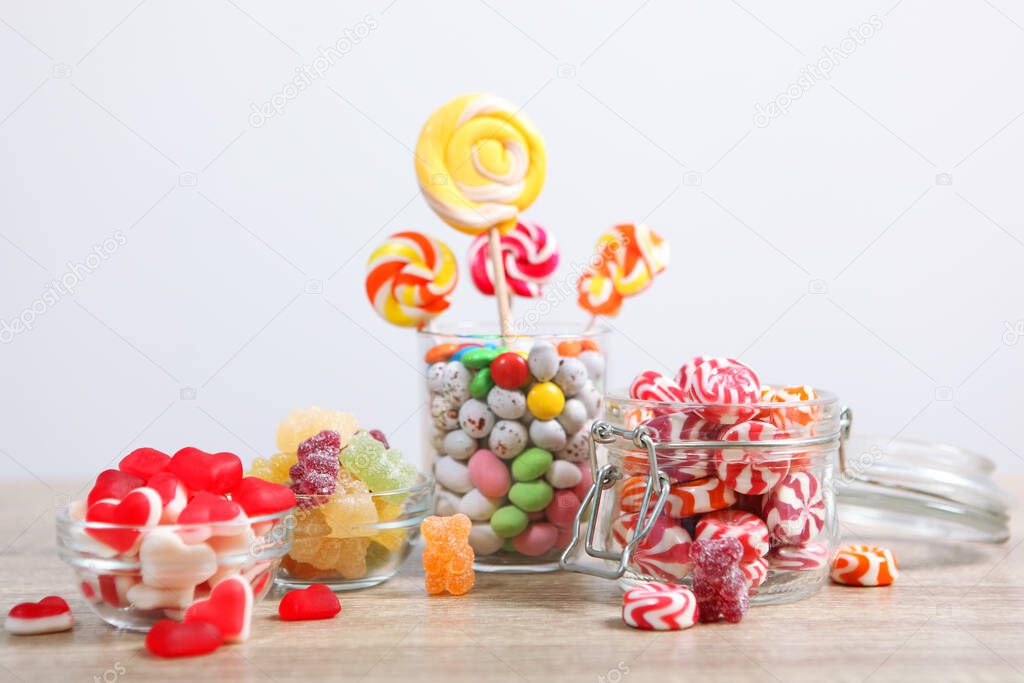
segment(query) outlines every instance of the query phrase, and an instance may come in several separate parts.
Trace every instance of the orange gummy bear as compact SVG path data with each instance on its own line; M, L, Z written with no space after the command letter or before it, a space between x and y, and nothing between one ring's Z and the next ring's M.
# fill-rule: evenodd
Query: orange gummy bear
M425 583L428 594L439 594L446 591L453 595L462 595L468 592L474 584L475 576L472 566L475 558L474 551L467 542L473 524L466 515L460 513L449 517L431 516L422 521L420 528L426 544L423 554L423 564L425 571Z

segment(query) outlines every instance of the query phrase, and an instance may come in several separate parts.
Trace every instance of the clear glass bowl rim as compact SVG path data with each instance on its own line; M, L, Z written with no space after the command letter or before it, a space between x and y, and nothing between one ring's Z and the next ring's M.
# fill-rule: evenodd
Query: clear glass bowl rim
M285 519L296 511L296 505L276 513L271 513L253 517L248 517L243 520L224 522L178 524L158 524L150 526L134 525L125 525L74 519L70 516L71 503L61 509L57 516L58 527L85 529L124 530L134 530L138 531L158 529L166 529L174 531L191 530L200 527L226 528L248 526L255 524L279 521Z
M601 337L611 332L611 328L601 321L588 328L585 323L561 321L549 322L536 326L533 331L527 332L517 330L514 326L512 334L502 335L498 321L463 321L443 324L443 326L429 326L423 329L417 330L417 335L424 340L429 340L434 337L444 337L490 341L490 340L515 339L572 340ZM578 332L568 331L579 328Z
M663 411L668 410L666 415L689 410L717 408L734 410L738 408L748 409L752 408L760 410L786 410L805 407L810 408L820 408L828 406L839 407L839 397L831 391L815 388L818 398L804 401L768 402L737 404L674 402L664 402L629 398L627 389L620 388L615 391L606 393L606 401L617 405L640 408L657 408ZM763 387L780 387L793 385L786 385L764 384Z

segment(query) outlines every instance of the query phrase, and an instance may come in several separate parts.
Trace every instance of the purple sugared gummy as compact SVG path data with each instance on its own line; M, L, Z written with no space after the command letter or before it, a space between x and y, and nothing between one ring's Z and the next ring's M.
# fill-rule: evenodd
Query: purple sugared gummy
M297 454L300 461L313 452L319 450L336 453L340 451L340 436L337 431L329 430L324 430L304 441L299 445Z
M334 478L338 476L340 465L337 455L325 451L319 450L313 452L306 456L301 465L307 473L317 472L329 475Z
M300 463L294 463L289 469L289 477L292 482L297 484L299 482L305 477L305 467Z
M337 482L336 478L321 472L307 472L306 476L298 484L298 492L307 495L330 495L334 493L336 488Z
M376 429L368 430L368 434L380 442L384 445L386 449L390 448L388 441L385 434L380 430Z
M693 589L698 605L701 622L711 622L723 619L732 623L740 622L749 605L749 586L738 565L743 554L743 546L736 538L725 538L696 541L691 547L691 556L694 566L692 574Z

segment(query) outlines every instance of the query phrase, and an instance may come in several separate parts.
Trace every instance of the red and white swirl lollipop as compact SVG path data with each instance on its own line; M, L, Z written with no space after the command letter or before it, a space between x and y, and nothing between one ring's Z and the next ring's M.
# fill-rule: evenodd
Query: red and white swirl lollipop
M542 286L552 279L560 260L560 249L553 235L537 224L519 222L511 232L500 236L501 253L508 285L514 295L533 298L540 296ZM492 297L495 292L494 267L490 259L488 238L485 234L477 237L471 244L468 254L472 279L479 292Z
M684 400L695 403L714 404L700 410L704 418L725 425L731 425L751 419L757 412L756 404L760 401L761 392L759 379L752 369L735 360L726 358L713 358L704 361L692 371Z
M691 627L698 622L697 600L691 590L685 587L662 583L652 582L640 585L627 591L623 596L622 619L628 625L636 629L662 631L679 630Z

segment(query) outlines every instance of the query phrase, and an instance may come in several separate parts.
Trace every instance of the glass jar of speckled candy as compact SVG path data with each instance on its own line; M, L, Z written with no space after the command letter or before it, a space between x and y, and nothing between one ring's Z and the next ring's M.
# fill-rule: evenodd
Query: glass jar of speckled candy
M612 562L599 570L574 562L575 546L563 560L565 567L617 579L624 588L646 580L689 584L691 542L702 539L733 535L744 546L740 568L749 582L751 604L770 604L802 599L814 593L827 578L838 535L833 474L849 420L834 394L819 390L813 400L736 405L667 403L623 398L613 394L607 398L606 417L593 430L595 460L604 464L596 470L594 488L582 504L594 512L591 531L585 553Z
M424 468L433 471L438 485L436 509L441 516L462 512L474 521L470 541L476 555L476 568L481 571L526 572L558 570L558 557L569 542L571 524L580 506L581 497L592 481L587 451L591 424L603 414L603 394L607 352L607 329L599 326L584 332L568 332L570 325L549 327L502 336L495 325L468 323L445 330L433 329L419 332L428 404L424 426Z

